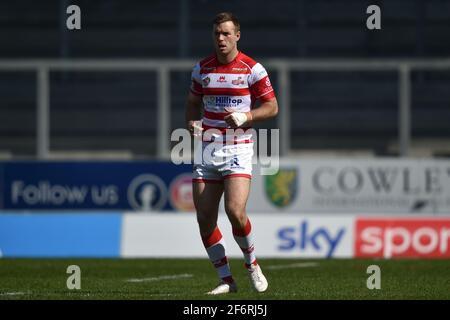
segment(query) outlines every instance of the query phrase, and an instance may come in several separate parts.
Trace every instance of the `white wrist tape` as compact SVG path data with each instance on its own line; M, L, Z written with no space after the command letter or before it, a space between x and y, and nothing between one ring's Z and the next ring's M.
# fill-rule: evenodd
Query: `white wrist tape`
M238 127L245 123L248 119L246 113L240 112L235 112L231 114L231 116Z

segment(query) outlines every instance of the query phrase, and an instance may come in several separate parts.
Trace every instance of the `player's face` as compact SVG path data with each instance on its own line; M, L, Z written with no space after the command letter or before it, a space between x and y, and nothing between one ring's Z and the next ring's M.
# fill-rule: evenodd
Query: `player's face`
M217 53L219 54L226 55L233 51L237 48L237 43L240 37L240 31L235 32L235 27L232 21L227 21L218 25L214 25L213 31L214 45Z

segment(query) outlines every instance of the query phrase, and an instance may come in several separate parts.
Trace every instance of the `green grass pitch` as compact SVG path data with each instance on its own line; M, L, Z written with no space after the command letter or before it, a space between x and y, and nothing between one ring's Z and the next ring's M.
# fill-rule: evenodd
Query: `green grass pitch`
M215 271L207 259L0 259L0 300L5 299L111 299L204 300L212 299L241 300L248 299L281 300L350 299L450 299L450 260L373 260L351 259L315 260L297 259L259 259L260 263L269 283L269 289L264 293L257 293L252 291L241 259L231 259L231 268L238 285L239 293L211 297L204 294L218 283ZM71 275L66 272L68 265L78 265L81 269L81 290L68 290L66 284L67 278ZM368 265L378 265L381 270L381 289L369 290L366 286Z

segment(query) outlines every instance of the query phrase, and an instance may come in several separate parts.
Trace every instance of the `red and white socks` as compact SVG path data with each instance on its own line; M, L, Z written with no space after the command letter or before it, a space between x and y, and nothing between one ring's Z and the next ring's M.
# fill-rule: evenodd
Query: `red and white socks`
M256 256L255 257L253 235L251 231L251 224L249 219L247 217L247 222L243 229L239 229L233 228L233 235L235 240L241 249L244 255L245 265L248 269L252 265L257 265Z
M209 235L202 238L205 247L210 260L216 269L219 277L224 282L229 284L234 283L226 253L226 247L224 239L217 225L213 232ZM243 229L239 229L233 228L233 235L235 240L241 249L243 253L246 267L249 268L253 265L258 265L254 250L254 243L253 236L251 231L252 227L249 219L248 218L246 224Z
M217 271L219 277L225 282L230 284L234 282L231 273L230 268L227 257L225 251L226 249L225 242L220 231L217 226L209 236L201 238L205 247L210 260L213 264Z

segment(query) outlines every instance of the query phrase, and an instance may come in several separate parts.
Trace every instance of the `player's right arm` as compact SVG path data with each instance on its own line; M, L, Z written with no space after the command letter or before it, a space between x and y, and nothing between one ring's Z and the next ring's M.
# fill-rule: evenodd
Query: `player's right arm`
M194 94L192 91L190 91L187 98L186 107L185 118L186 120L187 128L192 134L194 131L194 126L195 122L201 120L202 116L201 112L202 108L202 99L201 95Z
M191 74L191 85L186 104L186 111L185 116L187 128L192 134L194 131L195 122L201 120L202 116L202 101L203 93L202 82L200 72L200 63L197 63L194 67Z

